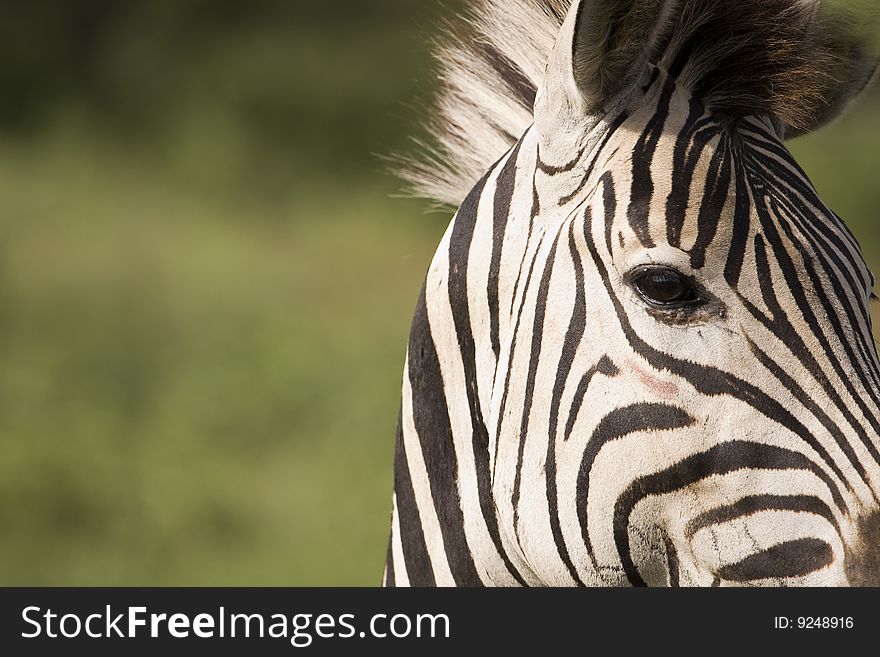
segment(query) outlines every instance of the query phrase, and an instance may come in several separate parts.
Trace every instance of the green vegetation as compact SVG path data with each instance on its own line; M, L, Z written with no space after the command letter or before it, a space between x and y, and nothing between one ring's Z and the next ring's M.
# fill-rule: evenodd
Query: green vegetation
M27 153L0 163L3 201L0 348L3 370L0 386L0 522L7 530L0 546L0 580L7 584L113 583L274 584L376 583L384 554L399 377L411 309L440 226L419 216L420 206L355 186L341 198L335 188L266 206L223 195L217 198L173 187L124 161L90 163L74 148L64 156Z
M423 203L389 198L397 187L371 154L403 147L419 111L412 98L429 93L429 66L424 38L440 5L387 0L340 12L308 2L119 2L91 0L85 3L28 2L0 9L0 81L7 99L0 114L0 454L0 584L178 584L289 585L376 584L381 576L391 492L391 464L401 370L411 309L447 216L425 215ZM838 125L793 147L826 198L851 224L874 263L880 263L877 170L880 148L876 95Z

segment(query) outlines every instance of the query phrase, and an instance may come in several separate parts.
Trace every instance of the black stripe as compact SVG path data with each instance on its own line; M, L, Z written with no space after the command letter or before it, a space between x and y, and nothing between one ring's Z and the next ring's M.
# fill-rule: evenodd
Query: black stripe
M607 355L603 355L596 366L592 368L582 377L572 401L569 411L569 415L565 430L564 441L569 440L590 384L594 376L598 373L610 378L618 375L619 371L616 365L609 359Z
M531 337L531 348L524 400L521 415L517 463L512 498L514 513L514 526L518 537L519 513L519 502L521 489L523 458L532 403L535 389L537 370L540 363L540 355L542 347L543 327L546 311L550 280L560 236L558 233L553 241L546 261L535 301L535 313Z
M535 218L541 213L541 204L538 192L536 174L534 174L532 178L532 182L533 200L530 212L530 221L528 230L527 241L526 239L527 244L531 241L531 237L533 232ZM518 279L517 284L514 289L518 289Z
M540 146L537 147L537 169L548 176L554 176L572 171L586 152L586 146L580 149L573 159L561 165L552 165L543 161L540 152Z
M642 92L646 94L658 79L660 74L660 70L658 66L656 61L652 61L652 72L651 76L646 84L642 88Z
M690 98L689 103L689 114L676 141L671 168L671 188L666 204L666 224L667 240L670 246L679 247L683 228L688 207L693 177L697 163L706 144L706 140L697 140L696 124L705 112L703 105L695 98Z
M609 171L604 173L599 182L603 189L603 209L606 216L604 236L607 250L609 254L613 254L612 243L612 238L613 218L616 214L617 210L617 201L613 173ZM585 230L591 230L593 221L591 208L587 207L584 217Z
M589 533L587 512L590 492L590 477L593 465L601 450L608 444L634 433L670 430L685 428L693 425L694 419L680 408L664 404L650 403L640 403L615 409L600 420L585 448L578 475L576 492L577 514L588 555L594 568L598 568Z
M649 224L649 213L654 190L651 168L652 161L661 137L669 112L671 100L675 89L675 82L670 77L665 83L655 112L643 131L633 149L632 158L632 178L630 200L628 211L629 224L641 243L646 248L652 248L656 245L650 235Z
M833 548L827 543L816 538L804 538L783 543L747 557L739 562L722 567L718 574L727 581L740 582L774 578L799 577L818 571L832 564L834 560Z
M394 567L393 552L392 546L393 540L393 521L392 523L392 530L389 534L386 556L386 575L384 585L386 587L392 588L396 586Z
M481 410L476 360L476 348L470 318L467 282L470 248L475 229L479 207L488 173L462 203L454 221L448 249L449 264L448 293L465 380L465 387L472 428L472 442L481 511L494 544L505 565L514 577L520 578L503 548L498 527L489 474L491 470L488 433ZM477 577L472 562L462 576ZM451 485L457 490L456 482L452 480ZM445 423L449 422L447 413ZM467 551L467 545L462 548Z
M749 193L750 189L745 179L745 173L741 164L737 159L735 182L736 180L735 201L731 241L724 273L726 282L734 289L738 287L748 242L751 224L750 199Z
M412 414L426 469L432 497L436 511L451 572L458 586L476 586L481 584L465 539L464 524L458 485L458 459L455 449L439 360L431 333L423 288L417 307L410 336L409 349L409 377L412 390Z
M831 509L818 497L806 495L779 495L763 494L744 497L732 504L710 510L701 514L687 523L684 534L689 538L702 529L714 525L726 523L762 512L769 511L786 511L811 514L821 516L834 526L840 535L841 529Z
M513 333L513 337L508 358L508 363L502 395L498 418L496 435L495 452L493 464L497 466L501 432L504 421L507 401L511 388L511 381L516 354L519 344L517 338L519 336L525 302L527 298L533 277L535 267L537 260L537 255L531 261L526 278L525 285L520 301ZM540 252L543 242L543 235L537 245L537 252Z
M532 183L532 203L529 223L525 246L513 289L513 299L515 301L525 267L526 260L529 252L528 247L531 242L536 218L540 212L540 200L538 195L536 178L533 174ZM510 311L510 316L513 317L514 311L514 304L512 301ZM531 276L531 268L526 281L526 292L528 289L528 282ZM522 311L522 301L518 311L520 315ZM530 265L534 267L534 260Z
M499 279L502 251L507 225L509 220L511 202L515 189L516 171L521 142L518 142L501 171L496 182L493 211L493 234L492 251L487 289L490 323L490 337L493 351L497 360L500 354L499 323Z
M583 264L575 244L574 229L573 223L569 229L569 250L575 273L575 286L576 296L571 318L557 367L557 373L552 396L546 460L546 491L551 529L558 554L576 583L583 585L569 554L562 532L558 508L556 473L556 446L561 400L578 348L584 336L586 321L586 306Z
M731 153L726 138L722 136L719 145L710 162L709 169L706 175L703 195L700 206L697 222L697 237L690 253L691 265L693 269L698 270L704 268L706 250L715 238L729 197L731 182Z
M404 565L410 585L416 587L436 586L433 570L427 550L421 520L416 503L403 439L402 419L399 415L398 421L395 466L395 481L394 488L397 500L397 507Z
M498 76L513 93L514 98L525 108L531 111L535 103L536 89L532 83L513 62L494 46L479 40L471 41L471 46L494 71Z

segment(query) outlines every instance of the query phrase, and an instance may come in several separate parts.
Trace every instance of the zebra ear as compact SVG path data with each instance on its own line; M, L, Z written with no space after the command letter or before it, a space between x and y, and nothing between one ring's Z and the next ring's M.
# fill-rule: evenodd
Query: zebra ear
M535 114L537 123L543 118L558 122L561 113L570 113L577 117L602 113L603 106L638 76L649 61L656 58L657 38L675 0L575 0L570 7L547 65L545 77L536 101Z
M819 93L815 94L815 102L806 106L805 121L799 125L785 124L784 139L792 139L814 131L829 123L846 111L850 104L861 95L878 75L880 68L880 60L875 53L860 51L858 56L840 57L839 61L841 70L826 74L824 88L819 89Z
M804 41L799 54L801 61L789 65L789 76L779 76L774 86L780 89L774 108L784 127L784 138L789 139L809 133L832 121L846 110L850 104L864 92L877 75L880 62L880 7L857 4L850 6L841 0L801 0L812 9L812 23L806 27ZM790 107L797 107L801 111L791 112Z

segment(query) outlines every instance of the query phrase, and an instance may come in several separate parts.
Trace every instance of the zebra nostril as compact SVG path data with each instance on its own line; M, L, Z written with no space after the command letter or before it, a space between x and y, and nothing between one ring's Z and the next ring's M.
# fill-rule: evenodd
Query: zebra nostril
M859 520L859 536L856 544L846 549L845 570L850 585L854 586L869 587L880 586L880 509Z

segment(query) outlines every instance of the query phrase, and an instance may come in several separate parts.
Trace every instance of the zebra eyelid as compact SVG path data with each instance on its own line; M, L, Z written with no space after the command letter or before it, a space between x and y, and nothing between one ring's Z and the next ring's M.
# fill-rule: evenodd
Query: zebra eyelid
M637 266L624 276L624 280L636 293L638 297L652 309L662 311L685 311L699 308L710 300L710 296L703 287L693 277L683 273L674 267L656 264ZM655 301L640 290L640 279L651 272L662 272L671 274L677 278L688 288L695 298L680 302L664 303Z

